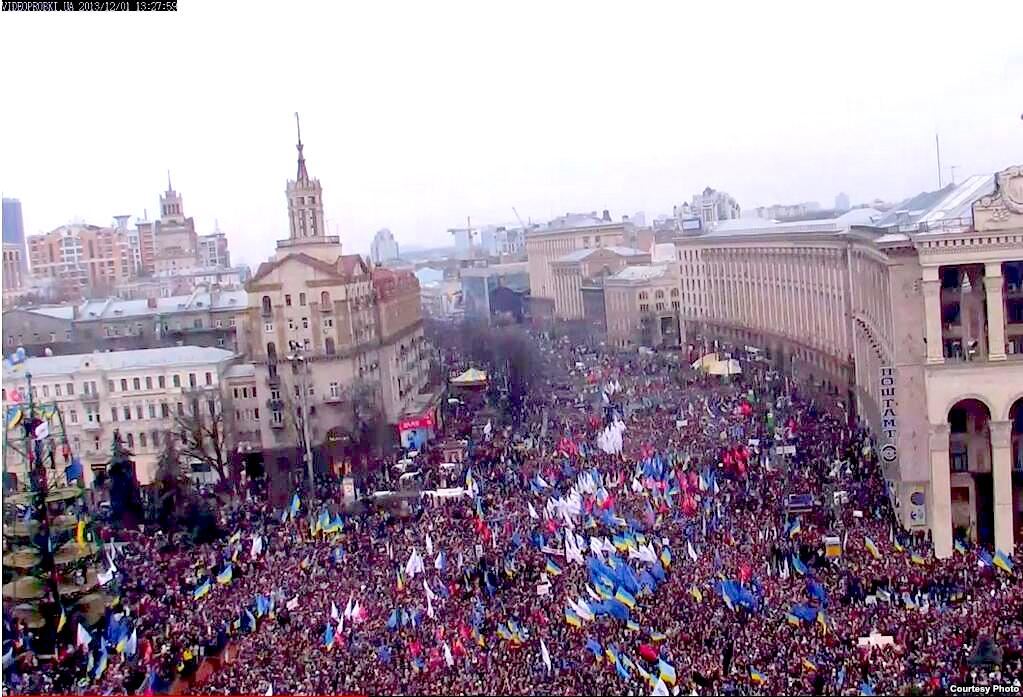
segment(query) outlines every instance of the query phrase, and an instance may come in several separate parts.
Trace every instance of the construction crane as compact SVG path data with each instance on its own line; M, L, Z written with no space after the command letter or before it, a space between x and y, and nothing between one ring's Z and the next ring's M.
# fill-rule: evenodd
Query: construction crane
M513 213L514 213L519 223L522 228L524 233L526 232L527 228L526 224L522 220L515 207L512 206Z

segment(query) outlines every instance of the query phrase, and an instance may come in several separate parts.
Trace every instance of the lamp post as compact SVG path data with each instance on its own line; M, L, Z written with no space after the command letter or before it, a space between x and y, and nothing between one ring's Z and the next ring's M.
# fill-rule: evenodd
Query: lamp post
M306 377L308 370L308 362L303 354L301 345L296 342L292 341L288 343L291 351L286 357L293 367L293 373L298 373L299 395L299 402L302 422L301 429L304 446L304 455L306 463L310 500L315 498L314 470L309 431L308 406L308 391Z

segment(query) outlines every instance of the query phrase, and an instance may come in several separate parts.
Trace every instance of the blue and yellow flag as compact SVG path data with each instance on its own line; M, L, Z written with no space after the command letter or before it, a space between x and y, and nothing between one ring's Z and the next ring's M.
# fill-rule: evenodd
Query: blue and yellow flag
M916 553L912 553L910 557L911 562L915 564L923 566L926 562L924 558L920 555Z
M562 574L562 569L558 566L554 560L548 557L547 560L545 570L549 575L557 576Z
M207 579L199 586L193 591L193 599L196 600L200 599L207 595L211 589L211 585L209 580Z
M750 679L754 684L761 685L766 683L766 676L762 673L755 669L751 667L750 670Z
M570 608L566 607L564 611L565 619L568 624L574 627L581 627L582 622L579 616Z
M1000 550L996 550L996 553L994 557L994 565L1007 573L1011 574L1013 571L1014 565L1012 561L1005 553Z
M689 591L690 595L698 602L702 602L703 598L703 594L696 586L692 586Z
M954 549L959 552L963 554L967 554L967 549L963 542L958 539L954 540Z
M636 600L634 596L623 588L619 588L613 598L618 601L630 609L634 609L636 605Z
M672 560L672 554L670 549L666 546L662 548L660 555L660 560L666 570L670 567Z
M626 629L637 633L641 631L640 625L634 621L630 620L626 622Z
M880 559L881 557L878 547L870 537L864 536L864 546L869 553L876 559Z
M793 626L799 626L801 621L799 617L791 613L786 613L785 618L787 623Z
M218 584L223 585L229 584L232 580L233 576L233 565L228 564L225 569L220 572L217 576L217 580Z
M290 506L290 515L294 518L298 512L300 508L300 499L296 491L293 496Z
M676 682L676 672L674 667L666 662L662 659L659 659L658 664L659 678L667 684L674 685Z
M802 666L808 671L814 672L817 671L817 667L815 663L809 660L804 658L802 661Z

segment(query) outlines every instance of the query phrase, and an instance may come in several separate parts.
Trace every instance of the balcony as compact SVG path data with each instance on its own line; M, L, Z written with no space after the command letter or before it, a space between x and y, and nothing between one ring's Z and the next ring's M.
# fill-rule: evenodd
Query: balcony
M93 421L85 420L81 425L82 430L92 432L101 431L103 427L99 421Z
M285 424L283 420L270 419L270 427L273 429L281 429L285 428Z
M93 403L98 403L100 398L98 393L92 392L84 392L81 397L81 401L86 404Z
M266 407L272 410L280 410L284 407L284 402L279 399L266 399Z

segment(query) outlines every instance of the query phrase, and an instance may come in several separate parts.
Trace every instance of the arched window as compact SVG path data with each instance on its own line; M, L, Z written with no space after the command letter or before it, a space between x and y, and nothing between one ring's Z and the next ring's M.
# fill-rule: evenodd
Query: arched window
M276 348L274 342L267 342L266 353L268 362L272 364L276 362Z
M266 316L270 315L272 311L271 307L271 300L269 296L262 296L262 314Z
M321 291L320 301L321 309L329 309L331 302L330 295L328 291Z
M664 298L664 291L659 289L655 292L655 298L660 299Z
M677 288L672 288L670 292L671 297L678 297L679 295L679 289Z
M335 343L333 338L327 337L325 340L325 351L326 355L335 355Z

